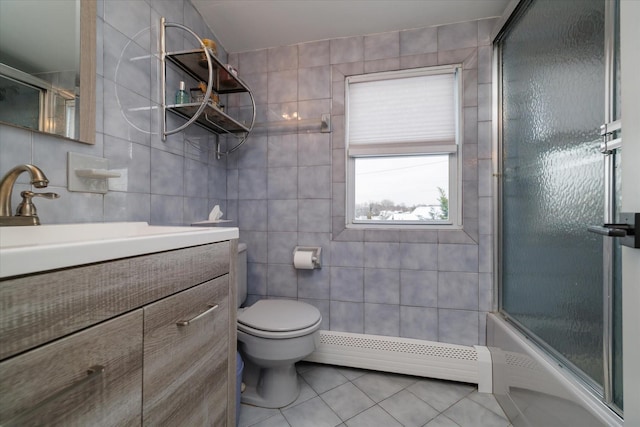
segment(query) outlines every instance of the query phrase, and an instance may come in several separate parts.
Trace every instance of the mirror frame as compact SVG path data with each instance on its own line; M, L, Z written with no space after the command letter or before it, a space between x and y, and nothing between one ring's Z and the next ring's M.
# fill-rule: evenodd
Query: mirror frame
M0 122L3 125L18 127L34 132L40 133L65 140L94 145L96 138L96 66L97 38L96 34L97 0L80 0L80 38L79 42L80 56L80 96L78 108L79 118L78 134L76 138L69 138L64 136L24 127L13 123L5 122Z
M80 115L79 133L77 141L88 144L95 144L96 122L96 45L97 40L96 33L96 27L97 5L96 0L81 0L80 5Z

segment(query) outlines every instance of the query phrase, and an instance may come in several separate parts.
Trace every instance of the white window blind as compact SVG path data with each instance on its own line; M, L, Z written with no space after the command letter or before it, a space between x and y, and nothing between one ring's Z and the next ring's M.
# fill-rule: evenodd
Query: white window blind
M417 154L456 152L456 83L455 68L450 68L437 74L431 74L408 77L366 81L348 80L348 152L350 156L393 154Z

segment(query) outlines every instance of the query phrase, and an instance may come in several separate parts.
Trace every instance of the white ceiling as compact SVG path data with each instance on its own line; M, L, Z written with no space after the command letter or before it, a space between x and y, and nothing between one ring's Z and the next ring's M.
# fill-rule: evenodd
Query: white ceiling
M312 41L440 25L499 16L503 13L510 0L191 0L221 43L228 52L240 52Z

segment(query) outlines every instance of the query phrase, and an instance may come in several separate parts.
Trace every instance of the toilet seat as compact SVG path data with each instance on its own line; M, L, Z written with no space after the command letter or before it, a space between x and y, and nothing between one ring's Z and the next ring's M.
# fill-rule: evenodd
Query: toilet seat
M292 338L302 336L313 332L319 328L322 318L318 309L310 304L291 300L260 300L251 306L238 312L237 322L238 330L258 337L275 339Z

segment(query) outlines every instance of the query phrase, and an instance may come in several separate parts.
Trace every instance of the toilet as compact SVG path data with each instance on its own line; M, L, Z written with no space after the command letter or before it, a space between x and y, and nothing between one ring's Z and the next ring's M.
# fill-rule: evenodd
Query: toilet
M247 296L247 245L241 242L238 246L237 279L238 293L237 337L239 350L244 362L243 381L246 387L242 395L241 402L264 408L279 408L290 404L298 397L300 389L295 364L313 352L316 348L319 341L319 332L322 316L317 308L309 304L293 300L273 299L260 300L249 307L241 308Z

